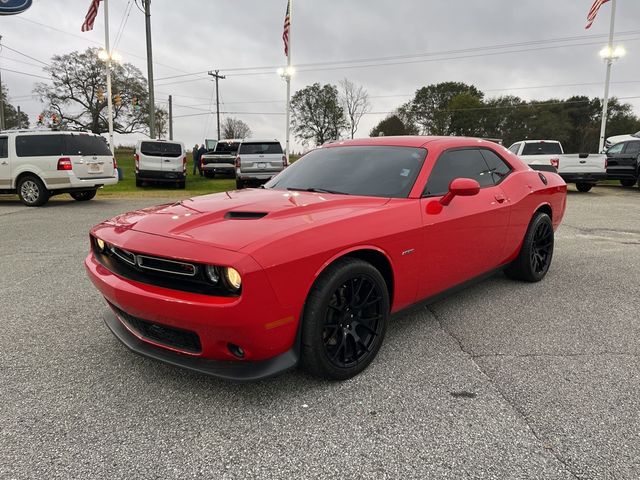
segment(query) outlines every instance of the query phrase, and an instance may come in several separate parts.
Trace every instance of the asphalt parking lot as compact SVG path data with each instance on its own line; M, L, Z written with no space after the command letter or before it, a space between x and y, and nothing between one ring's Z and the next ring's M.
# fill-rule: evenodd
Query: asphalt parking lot
M85 276L82 262L87 250L89 227L116 213L160 202L156 199L115 200L98 198L92 202L54 201L42 208L25 208L11 197L0 199L0 479L137 478L533 478L537 479L640 478L640 191L598 186L589 194L570 192L565 220L557 234L555 257L548 277L538 285L515 283L500 275L426 308L416 308L393 319L379 357L365 373L345 383L325 383L297 371L261 383L233 385L135 356L119 344L102 322L103 301Z

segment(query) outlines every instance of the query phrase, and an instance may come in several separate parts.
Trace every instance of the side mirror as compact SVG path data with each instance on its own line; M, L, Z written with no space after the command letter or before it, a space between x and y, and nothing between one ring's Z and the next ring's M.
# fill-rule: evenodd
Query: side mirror
M473 196L478 194L480 190L480 186L477 180L466 178L456 178L450 182L448 193L443 196L440 201L440 205L446 206L450 204L454 197L459 196Z
M579 153L579 157L580 159L584 159L589 157L589 153Z

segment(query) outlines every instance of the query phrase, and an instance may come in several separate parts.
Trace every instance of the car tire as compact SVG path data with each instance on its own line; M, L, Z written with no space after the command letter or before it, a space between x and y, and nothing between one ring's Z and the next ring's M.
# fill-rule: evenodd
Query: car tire
M517 258L505 269L506 276L513 279L530 282L537 282L541 280L546 276L552 260L554 245L554 234L553 225L549 216L545 213L537 212L531 221L526 232L522 246Z
M620 180L620 185L621 183L622 187L632 187L636 184L635 180L631 179L622 179L624 180Z
M204 174L205 177L209 179L214 179L215 177L215 173L213 172L209 172L205 171Z
M371 264L362 260L353 258L343 258L330 265L319 277L314 284L306 300L302 322L301 367L313 375L330 380L346 380L356 375L366 368L375 358L382 344L385 335L390 309L389 295L386 283L379 271Z
M75 192L71 192L70 195L74 200L79 201L88 201L92 199L96 196L97 192L97 190L88 190L90 191Z
M135 183L136 187L142 187L143 185L143 181L139 179L136 178L136 179Z
M36 176L29 175L21 178L17 186L18 195L22 203L27 206L32 207L42 206L48 201L50 194L41 180Z
M577 183L576 186L577 190L584 193L588 192L592 189L594 185L593 184L585 183Z
M244 182L240 180L236 179L236 189L239 190L244 188L245 186Z
M186 180L185 182L184 180L177 183L177 188L180 189L185 189L186 187Z

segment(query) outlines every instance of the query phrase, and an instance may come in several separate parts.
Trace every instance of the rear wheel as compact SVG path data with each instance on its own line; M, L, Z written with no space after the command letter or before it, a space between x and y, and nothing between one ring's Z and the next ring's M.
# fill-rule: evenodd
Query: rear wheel
M371 363L379 351L385 334L389 312L389 296L385 280L377 269L367 262L358 259L344 258L329 266L316 281L306 301L304 312L302 330L302 366L312 374L324 378L336 380L345 380L358 374Z
M624 187L633 187L635 183L635 180L631 179L622 179L624 180L620 180L620 184Z
M143 181L137 178L136 177L136 182L135 180L136 187L141 187L143 185Z
M521 249L517 258L507 268L505 272L508 277L519 280L531 282L537 282L541 280L546 276L552 260L554 245L554 235L553 226L550 217L546 214L541 212L537 212L531 221L527 230Z
M177 184L177 188L180 189L185 189L186 185L186 181L182 180L184 181L179 181Z
M19 197L24 205L32 207L44 205L49 199L50 195L44 184L38 177L29 175L22 178L20 180L17 187Z
M239 190L244 188L245 187L245 183L242 180L236 179L236 189Z
M71 192L70 195L74 200L79 201L88 201L92 199L96 196L97 192L97 190L88 190L90 191L75 192Z
M205 170L204 175L205 177L211 179L215 178L215 174L214 172L206 171Z
M592 188L594 186L593 184L585 183L578 183L577 182L576 187L579 192L589 192Z

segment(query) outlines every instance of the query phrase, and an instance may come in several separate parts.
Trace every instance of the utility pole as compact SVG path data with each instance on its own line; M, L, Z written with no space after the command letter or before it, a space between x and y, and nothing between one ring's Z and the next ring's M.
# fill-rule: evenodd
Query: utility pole
M1 71L0 69L0 130L5 130L5 115L4 94L3 96L4 91L2 86ZM1 47L2 35L0 35L0 50L1 52Z
M173 116L172 99L172 95L169 95L169 139L173 141Z
M153 61L151 35L151 19L150 6L151 0L143 0L145 13L146 34L147 56L148 77L149 99L149 118L150 138L156 138L155 99L154 90Z
M216 104L217 126L217 140L219 141L221 140L220 135L220 122L219 99L219 79L225 79L226 77L222 75L219 75L219 70L215 70L215 72L209 71L207 74L215 78L216 88Z
M109 31L109 23L108 0L104 0L105 30L105 50L107 55L106 68L107 90L108 123L109 139L109 144L112 154L115 154L115 149L113 133L113 107L112 88L111 77L112 53L110 48Z
M20 129L22 128L21 113L21 108L18 104L17 109L17 119L18 123L17 128Z

